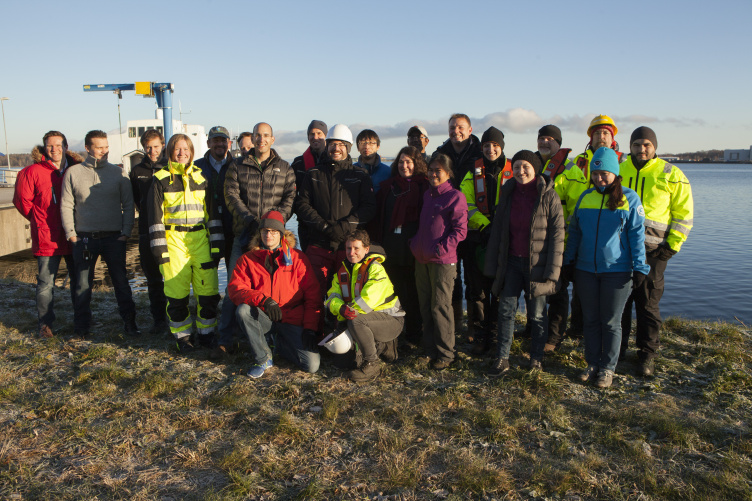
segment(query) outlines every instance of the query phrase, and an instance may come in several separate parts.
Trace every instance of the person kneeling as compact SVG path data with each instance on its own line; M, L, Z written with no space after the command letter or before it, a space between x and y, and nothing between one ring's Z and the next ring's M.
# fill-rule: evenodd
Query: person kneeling
M350 379L357 382L369 381L377 377L381 371L380 354L386 361L393 361L397 358L396 339L403 330L405 312L401 306L392 284L382 264L386 259L380 246L376 245L371 246L369 234L362 229L347 234L345 248L347 260L342 263L329 290L326 305L337 318L341 325L345 323L358 349L362 351L362 361L357 368L346 374Z
M320 297L320 287L307 256L295 248L295 237L291 232L285 230L283 217L278 211L269 211L261 219L259 233L250 241L250 250L239 258L228 286L229 297L237 307L236 317L242 330L248 338L255 361L247 376L259 379L273 364L272 359L274 351L309 373L315 373L321 363L315 340L322 309Z

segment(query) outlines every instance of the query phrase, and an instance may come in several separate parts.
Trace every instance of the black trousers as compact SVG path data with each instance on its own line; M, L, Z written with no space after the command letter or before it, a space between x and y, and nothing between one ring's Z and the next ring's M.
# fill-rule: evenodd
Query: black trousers
M163 277L161 273L158 265L150 248L150 238L148 234L146 235L139 235L139 249L140 265L146 279L150 306L151 315L155 322L162 321L166 321L166 311L167 303L164 291Z
M569 305L569 297L568 288L569 282L562 282L562 286L558 292L552 295L548 296L547 300L549 304L548 309L548 337L547 344L559 345L565 336L567 324Z
M650 267L650 271L642 286L634 290L627 301L622 317L622 343L621 348L622 354L627 348L631 329L632 311L632 304L635 305L637 324L635 337L638 351L638 356L641 360L654 358L660 345L660 331L662 324L659 303L664 291L664 277L667 261L648 256L646 261Z

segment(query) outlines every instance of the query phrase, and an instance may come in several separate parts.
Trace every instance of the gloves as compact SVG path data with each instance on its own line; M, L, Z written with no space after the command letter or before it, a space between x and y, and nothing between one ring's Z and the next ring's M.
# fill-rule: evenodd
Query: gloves
M357 310L356 310L350 306L345 304L340 308L339 312L341 316L348 320L352 320L356 318L358 314Z
M637 289L641 288L644 284L646 279L647 279L647 275L644 274L636 270L633 274L633 289Z
M276 301L271 298L267 297L264 302L262 306L264 311L270 319L274 322L280 322L282 319L282 311L280 307Z
M658 247L648 253L648 256L662 261L668 261L672 256L676 254L676 251L672 250L667 244L661 243Z
M574 275L574 271L575 267L573 262L562 266L561 270L560 275L562 282L573 282Z

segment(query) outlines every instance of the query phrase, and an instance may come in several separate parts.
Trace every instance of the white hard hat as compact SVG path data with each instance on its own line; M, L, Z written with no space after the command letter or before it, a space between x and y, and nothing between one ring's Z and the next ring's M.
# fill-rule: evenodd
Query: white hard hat
M333 140L338 140L346 142L352 147L353 142L353 138L351 130L347 126L343 124L337 124L330 128L326 137L326 141Z
M344 354L351 350L354 346L354 341L348 329L341 332L333 332L326 337L318 344L327 348L331 352L337 354Z

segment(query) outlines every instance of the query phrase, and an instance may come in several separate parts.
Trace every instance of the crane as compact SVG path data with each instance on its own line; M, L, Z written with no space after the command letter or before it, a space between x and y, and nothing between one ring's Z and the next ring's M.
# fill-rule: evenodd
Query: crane
M172 83L137 82L129 84L92 84L83 86L84 92L101 91L110 91L118 95L118 99L122 99L122 91L135 91L136 95L142 95L145 97L155 97L157 102L158 108L162 110L165 140L169 140L172 135L172 94L175 86Z

